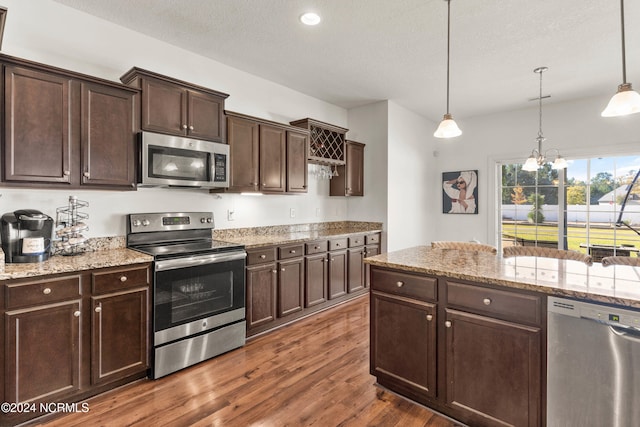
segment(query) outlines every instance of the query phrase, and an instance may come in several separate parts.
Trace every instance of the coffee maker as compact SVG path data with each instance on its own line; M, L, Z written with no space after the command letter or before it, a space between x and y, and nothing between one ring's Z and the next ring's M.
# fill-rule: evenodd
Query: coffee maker
M40 211L31 209L24 209L4 214L0 221L0 239L5 258L5 263L32 263L45 261L49 258L51 251L51 243L53 228L53 219Z

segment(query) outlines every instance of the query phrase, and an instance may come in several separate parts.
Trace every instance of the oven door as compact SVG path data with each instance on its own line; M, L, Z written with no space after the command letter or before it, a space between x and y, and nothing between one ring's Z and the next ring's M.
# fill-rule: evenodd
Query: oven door
M154 344L159 345L241 320L245 320L245 265L246 251L236 251L156 261L155 266L154 295Z

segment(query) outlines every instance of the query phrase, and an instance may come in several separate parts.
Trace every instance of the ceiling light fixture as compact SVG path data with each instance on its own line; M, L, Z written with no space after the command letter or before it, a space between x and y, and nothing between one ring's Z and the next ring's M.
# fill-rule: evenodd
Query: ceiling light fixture
M313 12L308 12L303 14L299 18L302 23L306 25L313 26L318 24L322 21L319 15Z
M602 117L613 117L624 116L640 112L640 94L632 89L632 85L626 81L626 65L625 42L624 9L624 0L620 0L621 21L622 59L623 83L618 86L617 93L612 97L604 111L601 114Z
M549 151L556 151L557 156L552 165L552 169L563 169L567 167L567 162L560 154L558 150L554 148L548 150L543 153L542 148L542 143L547 139L543 137L542 126L542 73L548 70L548 67L539 67L533 70L536 74L537 72L540 76L539 107L539 128L538 135L536 139L538 145L537 149L534 149L522 168L524 171L535 171L540 167L547 162L546 156Z
M450 58L450 0L445 0L447 3L447 77L446 106L446 113L434 134L435 137L440 138L449 138L456 137L462 134L462 133L449 111L449 76L450 72L449 68Z

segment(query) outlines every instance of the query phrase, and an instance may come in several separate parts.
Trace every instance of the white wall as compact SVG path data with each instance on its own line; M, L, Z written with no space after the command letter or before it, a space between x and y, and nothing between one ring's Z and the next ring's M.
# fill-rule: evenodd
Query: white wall
M2 47L2 53L115 81L133 66L147 69L230 94L226 102L226 109L284 123L308 117L348 128L346 110L238 70L48 0L5 0L2 4L8 8L7 18ZM178 210L209 210L214 212L217 228L228 228L341 220L347 219L347 201L343 198L329 198L329 183L310 178L308 195L296 195L255 197L235 195L222 195L218 198L203 191L148 189L141 189L135 192L6 189L0 187L0 214L22 208L33 208L54 216L55 208L66 205L68 196L73 194L89 202L89 237L120 235L125 233L124 214L134 212ZM235 211L235 221L227 221L227 210ZM290 208L295 209L295 218L290 217ZM370 220L383 220L377 217Z
M432 154L434 146L431 136L436 125L420 116L392 102L388 102L388 185L388 249L391 251L413 246L426 244L431 241L437 226L437 217L432 211L433 201L437 195L431 175L435 162Z
M472 118L458 121L464 135L452 140L437 142L438 161L431 178L439 187L442 172L475 169L479 169L479 215L450 215L439 213L435 239L467 241L475 238L484 243L496 244L496 184L495 167L496 161L525 161L536 144L534 140L538 131L538 110L536 105L526 109ZM600 114L608 102L608 96L576 100L571 102L543 105L543 134L547 138L542 149L559 148L565 158L594 155L613 155L627 153L640 153L640 114L619 118L601 118ZM440 213L441 195L434 209Z

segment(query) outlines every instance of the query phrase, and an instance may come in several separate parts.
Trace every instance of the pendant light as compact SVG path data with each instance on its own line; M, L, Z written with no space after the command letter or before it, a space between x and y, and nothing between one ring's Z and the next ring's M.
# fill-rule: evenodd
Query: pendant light
M535 171L540 167L547 162L546 156L549 151L556 151L557 156L552 165L552 169L563 169L567 167L567 162L560 154L558 150L554 148L548 150L543 153L542 148L542 144L545 140L542 130L542 73L548 70L548 67L539 67L533 70L534 72L540 75L539 108L539 129L537 139L538 147L532 151L532 153L523 166L522 169L526 171Z
M620 1L621 20L622 60L623 82L618 87L617 93L612 97L604 111L601 114L602 117L611 117L624 116L640 112L640 94L632 89L632 85L626 81L626 65L625 42L624 7L624 0Z
M450 4L451 0L445 0L447 3L447 77L446 106L446 113L434 134L435 137L440 138L449 138L456 137L462 134L462 132L457 125L449 111L449 78L450 70L449 72L450 52Z

